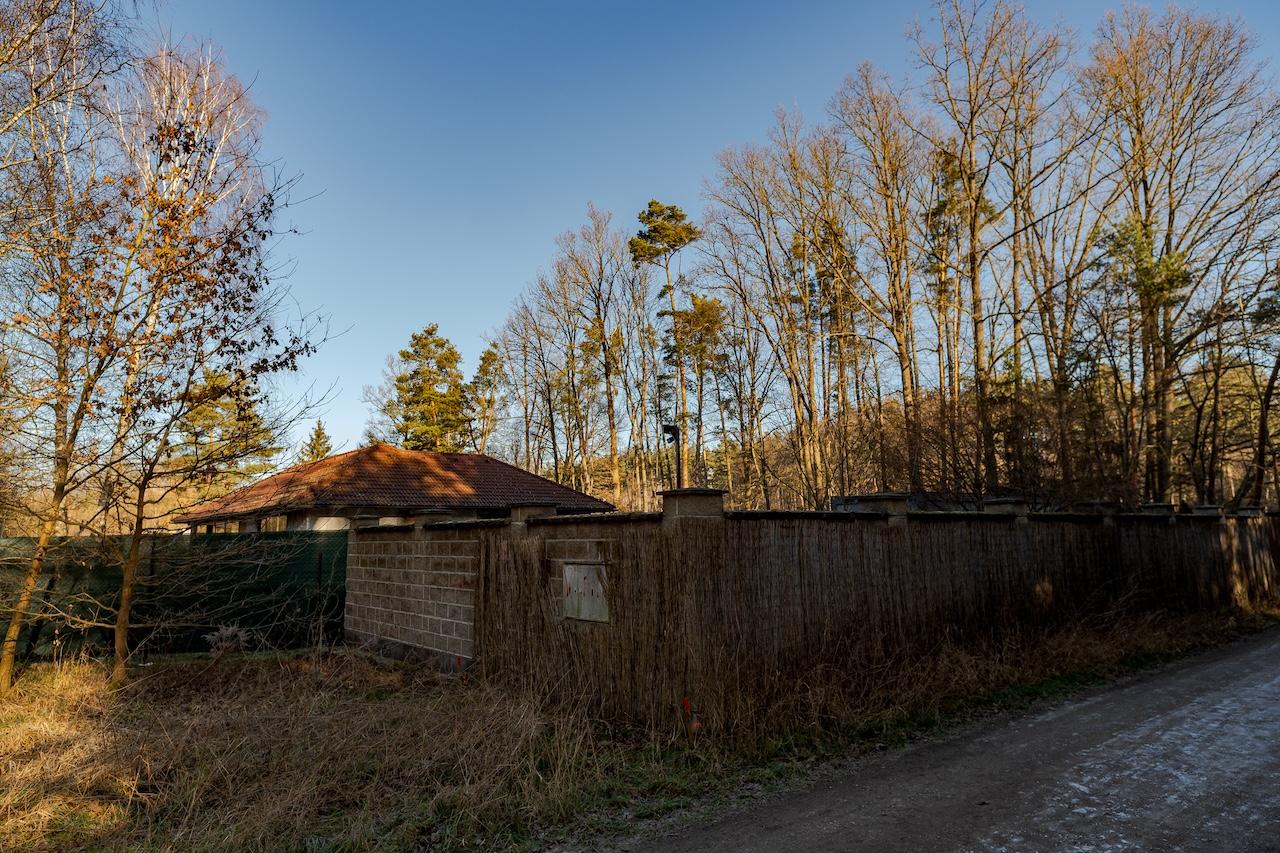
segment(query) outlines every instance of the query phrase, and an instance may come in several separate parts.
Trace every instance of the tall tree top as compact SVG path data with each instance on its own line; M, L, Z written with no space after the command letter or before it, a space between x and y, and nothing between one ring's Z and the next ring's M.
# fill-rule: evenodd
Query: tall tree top
M701 230L688 220L687 215L677 205L664 205L654 198L638 216L638 220L644 227L627 243L635 264L649 263L665 264L673 254L701 237Z
M453 344L440 334L437 324L431 324L411 336L409 348L400 351L401 371L394 376L395 406L393 421L402 445L409 449L449 452L463 450L466 427L466 405L464 381L460 365L461 355Z

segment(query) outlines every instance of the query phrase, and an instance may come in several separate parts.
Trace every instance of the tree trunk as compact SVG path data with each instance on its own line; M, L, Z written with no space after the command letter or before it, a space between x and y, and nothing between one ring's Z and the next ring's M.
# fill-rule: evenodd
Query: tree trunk
M1238 505L1242 502L1247 491L1251 503L1259 506L1263 504L1266 470L1266 461L1270 443L1269 414L1278 380L1280 380L1280 352L1275 359L1261 398L1255 444L1250 474L1243 478L1231 503Z
M11 615L0 650L0 695L7 695L12 689L19 635L43 566L45 558L54 530L57 509L54 508L42 524L40 534ZM57 502L61 503L59 494Z
M114 649L114 662L110 683L114 688L122 685L127 680L127 662L129 655L128 635L131 615L131 608L134 600L137 570L140 558L143 527L143 508L140 504L131 537L130 546L122 570L121 585L116 618L113 631Z

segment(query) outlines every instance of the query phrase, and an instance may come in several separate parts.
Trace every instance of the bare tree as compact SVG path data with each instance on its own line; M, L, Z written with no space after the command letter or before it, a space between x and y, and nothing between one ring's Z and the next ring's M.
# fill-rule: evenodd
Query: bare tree
M651 508L651 485L669 477L659 430L668 413L682 425L699 479L729 488L736 506L824 507L832 494L887 488L948 492L960 502L1007 490L1060 507L1078 498L1238 500L1274 494L1277 458L1270 435L1279 311L1275 311L1280 117L1274 87L1243 24L1173 9L1160 15L1135 8L1105 18L1081 67L1070 33L1037 23L1010 3L938 0L932 20L910 33L917 72L893 81L865 66L835 95L827 122L809 126L783 113L767 143L728 149L706 186L707 216L698 227L697 266L681 280L657 231L690 224L655 202L646 212L650 233L632 241L659 262L658 294L612 267L606 214L591 211L588 226L561 239L551 267L517 304L501 334L515 443L526 462L566 482L600 489L628 507ZM693 346L694 328L715 313L716 343L709 351Z
M120 484L127 484L121 587L116 612L114 682L125 679L131 606L144 538L171 508L164 499L207 471L225 469L297 419L298 411L290 407L269 419L235 419L239 434L185 449L178 444L182 427L199 407L224 402L239 411L264 411L263 381L273 374L294 369L299 358L313 351L309 328L280 329L282 291L274 282L268 257L277 207L287 199L288 184L270 183L259 155L259 114L237 79L226 72L209 50L185 56L165 47L139 64L137 76L120 97L112 118L123 160L114 184L119 188L120 220L100 241L115 252L114 262L100 268L99 277L114 277L118 289L128 294L140 322L125 342L114 407L118 417L111 455L112 499Z
M15 601L0 650L0 694L11 688L19 635L46 556L70 496L99 473L111 441L102 417L104 388L122 356L122 342L129 340L142 323L126 291L99 281L98 268L105 262L98 236L112 224L108 187L95 172L106 134L98 109L99 82L121 64L108 8L74 2L7 3L0 12L0 75L5 103L0 118L5 155L0 170L7 210L8 232L3 298L3 335L9 360L8 402L15 424L14 441L27 468L37 480L24 508L37 522L37 541Z

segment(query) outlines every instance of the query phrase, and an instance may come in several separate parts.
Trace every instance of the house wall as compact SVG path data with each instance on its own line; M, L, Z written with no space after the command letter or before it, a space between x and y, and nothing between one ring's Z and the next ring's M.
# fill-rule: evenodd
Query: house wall
M331 510L300 510L287 514L287 530L330 531L338 531L350 529L350 517L346 515L333 515L327 514Z
M452 520L460 518L475 518L474 511L459 512L437 511L424 516L378 515L386 510L376 507L366 508L352 508L335 513L332 508L299 510L286 514L285 531L295 531L336 532L350 529L354 519L359 519L360 524L372 523L385 526L398 526L415 523L418 518L426 518L432 521ZM208 523L189 524L189 533L196 534L211 532L235 532L246 533L261 532L261 518L254 517L230 520L231 530L207 531ZM226 526L229 522L219 522L215 526Z

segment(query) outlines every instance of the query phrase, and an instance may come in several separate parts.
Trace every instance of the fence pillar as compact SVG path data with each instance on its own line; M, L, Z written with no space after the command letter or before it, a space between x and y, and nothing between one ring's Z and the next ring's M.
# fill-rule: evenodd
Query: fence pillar
M1102 516L1103 525L1114 525L1115 521L1114 517L1119 510L1118 502L1107 500L1097 499L1088 501L1081 501L1073 503L1071 507L1073 512Z
M885 492L857 496L854 511L875 512L881 512L886 514L888 523L892 525L901 525L906 523L909 506L909 495L905 493Z
M557 514L555 502L545 501L543 502L526 502L518 504L512 506L510 512L511 521L517 523L524 522L531 518L548 516Z
M997 497L998 498L988 498L983 501L983 513L1015 516L1015 523L1024 523L1028 522L1029 506L1025 499Z
M1177 521L1174 509L1174 504L1166 502L1148 502L1139 505L1139 509L1142 514L1166 517L1169 524L1173 524Z
M661 491L657 493L663 499L662 510L664 526L686 519L724 519L724 500L725 490L705 488L687 488Z
M512 505L510 511L510 527L513 535L523 535L527 530L527 521L532 518L551 516L556 515L556 505L552 502L529 502Z
M440 522L453 520L454 514L448 510L438 509L423 509L414 513L409 517L416 530L419 530L425 526Z

